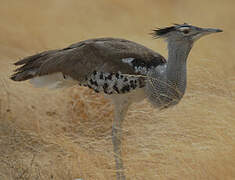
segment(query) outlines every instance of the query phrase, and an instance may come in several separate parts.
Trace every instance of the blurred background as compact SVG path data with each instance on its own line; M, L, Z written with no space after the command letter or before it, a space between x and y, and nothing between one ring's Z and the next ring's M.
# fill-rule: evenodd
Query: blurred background
M115 168L112 151L111 136L111 129L113 113L111 103L106 99L85 88L78 87L62 90L51 91L46 89L35 89L27 82L18 83L10 81L9 77L14 68L13 63L21 58L46 50L65 47L73 43L90 38L105 37L115 37L128 39L142 44L162 54L167 58L167 49L164 41L159 39L153 40L149 34L153 28L168 26L174 23L187 23L202 27L221 28L224 32L201 39L194 45L188 60L188 88L185 96L179 105L163 111L154 110L147 101L132 105L124 124L125 131L123 149L123 156L126 169L127 179L152 180L163 179L209 179L235 179L235 78L234 23L235 15L234 10L235 0L200 0L196 1L190 0L101 0L97 1L89 0L49 0L32 1L28 0L0 0L0 149L0 180L30 179L48 179L65 180L79 178L87 180L94 180L115 179Z

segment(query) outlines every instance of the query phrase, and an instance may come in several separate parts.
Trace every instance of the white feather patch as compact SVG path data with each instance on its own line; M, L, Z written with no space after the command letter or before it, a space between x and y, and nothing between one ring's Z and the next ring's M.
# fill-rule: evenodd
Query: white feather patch
M182 31L186 30L190 30L190 28L188 27L180 27L179 30Z
M55 89L59 88L70 87L75 85L79 82L73 79L69 76L63 76L63 74L61 73L55 73L53 74L48 75L33 77L35 78L30 79L30 83L35 87L39 88L46 87L49 89Z
M132 57L128 58L123 58L122 61L123 62L128 64L132 66L132 61L136 58L130 58Z

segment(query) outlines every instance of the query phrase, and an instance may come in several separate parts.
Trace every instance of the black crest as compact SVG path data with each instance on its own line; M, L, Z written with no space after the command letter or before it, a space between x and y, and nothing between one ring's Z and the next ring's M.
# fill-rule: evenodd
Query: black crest
M161 36L166 34L170 32L175 30L175 26L170 26L172 27L159 28L155 30L154 31L156 36Z
M154 38L158 38L162 36L167 34L168 33L176 30L178 28L176 27L183 26L190 26L186 23L185 23L181 25L179 24L174 24L174 26L171 26L162 28L158 28L152 31L154 31L152 34Z

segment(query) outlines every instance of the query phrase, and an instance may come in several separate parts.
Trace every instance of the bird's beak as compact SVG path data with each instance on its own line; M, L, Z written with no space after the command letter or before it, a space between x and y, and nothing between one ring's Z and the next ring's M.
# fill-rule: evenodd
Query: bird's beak
M208 28L203 28L201 29L203 33L204 34L208 34L215 33L222 32L224 31L220 29Z
M222 32L224 31L220 29L208 28L198 28L199 33L194 36L193 39L195 41L201 38L201 37L205 37L203 36L208 35L214 33Z

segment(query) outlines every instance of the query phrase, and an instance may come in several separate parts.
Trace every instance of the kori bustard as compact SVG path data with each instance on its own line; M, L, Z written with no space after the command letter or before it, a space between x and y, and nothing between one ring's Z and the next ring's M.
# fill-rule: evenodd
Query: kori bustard
M108 38L89 39L72 45L66 48L62 49L46 51L23 59L15 63L15 65L21 65L10 78L15 81L23 81L29 79L31 83L37 87L46 87L53 88L68 87L74 85L86 86L98 93L103 93L109 96L112 100L115 107L115 111L112 129L112 138L116 168L117 179L125 180L123 164L121 156L121 146L122 124L126 113L131 103L142 100L146 98L157 108L166 108L178 103L185 93L186 85L186 68L187 58L192 47L195 41L202 37L202 36L223 31L219 29L203 28L193 26L185 23L183 24L176 24L170 27L155 29L152 34L154 38L164 38L168 44L168 60L156 52L142 45L124 39Z

